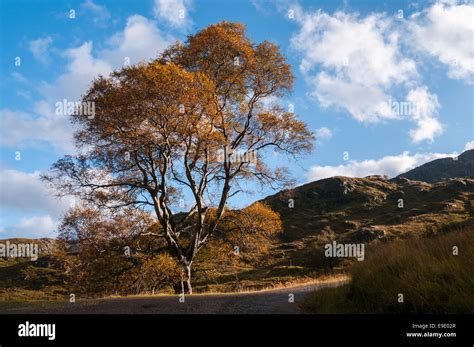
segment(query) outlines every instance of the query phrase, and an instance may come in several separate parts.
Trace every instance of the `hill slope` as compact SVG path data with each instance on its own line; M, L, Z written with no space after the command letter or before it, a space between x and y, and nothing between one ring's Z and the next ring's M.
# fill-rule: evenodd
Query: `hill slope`
M398 176L407 178L411 180L415 180L428 182L432 182L449 179L449 178L464 177L474 178L474 149L466 151L457 157L457 161L450 157L451 158L445 158L434 160L411 170Z
M352 243L365 242L386 242L394 239L433 234L440 230L469 223L474 219L474 179L460 178L433 183L414 181L402 177L389 180L379 176L370 176L365 178L334 177L309 183L293 189L280 192L263 200L281 215L284 228L280 244L274 252L281 254L282 259L291 259L293 265L333 267L332 260L325 257L323 252L325 244L332 241Z

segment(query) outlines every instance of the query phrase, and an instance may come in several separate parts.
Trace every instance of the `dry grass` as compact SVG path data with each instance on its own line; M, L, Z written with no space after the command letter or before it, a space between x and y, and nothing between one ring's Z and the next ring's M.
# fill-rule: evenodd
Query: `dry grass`
M353 279L351 283L338 288L321 290L315 293L303 303L302 308L309 313L431 313L474 313L474 229L466 229L461 231L455 231L427 238L398 241L366 251L366 261L355 264L351 270ZM459 247L459 255L453 255L453 246ZM404 303L398 302L400 292L403 296Z

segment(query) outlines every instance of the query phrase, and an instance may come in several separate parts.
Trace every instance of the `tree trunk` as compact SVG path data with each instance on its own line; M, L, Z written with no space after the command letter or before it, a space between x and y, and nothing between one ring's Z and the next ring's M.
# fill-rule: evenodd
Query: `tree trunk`
M191 265L184 264L183 267L183 276L180 283L176 286L174 288L176 294L192 294L191 273Z

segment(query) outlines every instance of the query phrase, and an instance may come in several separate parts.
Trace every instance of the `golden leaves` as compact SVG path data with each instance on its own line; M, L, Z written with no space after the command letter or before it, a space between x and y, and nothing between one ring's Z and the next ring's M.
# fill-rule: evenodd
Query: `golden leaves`
M109 76L97 78L83 100L96 104L94 118L80 117L73 118L80 126L76 136L78 143L89 150L73 165L57 165L59 186L72 190L100 207L110 201L110 207L120 209L127 205L137 210L146 206L153 210L162 227L160 236L165 236L168 249L188 267L202 243L212 240L218 224L227 239L242 245L245 254L264 254L271 243L271 238L282 228L278 215L262 204L254 204L241 211L226 211L228 197L243 180L252 179L265 186L271 186L286 179L284 170L266 165L264 151L271 149L294 155L311 150L313 136L306 126L293 114L277 108L268 109L261 100L266 97L280 96L292 88L293 76L290 68L277 46L266 41L257 45L248 38L244 26L238 23L221 22L210 26L189 37L186 43L173 45L158 60L123 68ZM196 216L202 222L183 230L182 225L170 223L176 215L173 211L173 203L182 189L188 189L194 200L191 205L201 206ZM122 230L132 230L126 219L114 224L98 219L94 230L108 229L110 234L122 235ZM80 227L88 233L93 229L90 224L98 218L91 213L89 221L82 219ZM240 153L258 153L257 160L240 160ZM105 172L103 180L94 180L98 172ZM228 154L235 154L238 160L227 160Z

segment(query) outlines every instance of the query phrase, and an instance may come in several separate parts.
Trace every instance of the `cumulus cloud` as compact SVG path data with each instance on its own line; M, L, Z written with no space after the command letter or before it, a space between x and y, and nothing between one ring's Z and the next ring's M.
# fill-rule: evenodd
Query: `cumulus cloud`
M390 20L379 13L361 19L357 14L349 14L337 11L333 16L320 11L314 13L304 14L297 16L301 29L292 39L292 46L302 52L303 56L300 66L301 71L307 75L315 88L312 93L325 107L333 105L345 108L359 121L375 121L381 118L392 118L396 116L383 106L389 98L388 91L394 85L411 80L417 76L415 63L411 60L402 56L398 47L398 36L390 30ZM322 71L316 74L311 73L318 65Z
M426 140L430 142L433 142L435 136L440 135L443 131L443 126L437 118L438 110L440 106L436 95L429 93L427 87L419 87L409 91L406 100L412 105L416 105L412 116L417 125L417 128L410 130L410 136L413 142L417 143Z
M0 194L0 207L2 214L12 216L19 215L22 217L16 222L9 218L7 223L2 219L0 229L0 233L9 234L19 237L52 237L58 222L66 210L74 204L74 197L64 197L60 198L56 197L50 187L40 180L40 172L37 171L29 173L11 169L5 169L0 171L0 185L2 188Z
M23 213L41 213L50 215L54 217L60 217L73 200L64 198L60 199L56 197L46 184L40 180L40 172L37 171L29 173L11 169L0 170L0 185L2 188L0 198L0 207Z
M192 0L155 0L153 9L155 17L165 22L173 27L185 29L191 25L191 20L189 17L189 9L192 5Z
M54 112L47 110L40 110L47 107L43 104L39 104L38 109L42 114L34 115L29 113L7 109L0 110L0 117L2 120L2 127L0 127L0 144L4 145L11 148L18 147L36 146L40 142L46 142L52 145L57 152L71 152L74 148L72 137L72 126L67 118L63 116L57 116Z
M332 130L326 127L322 127L318 129L316 129L315 134L317 139L324 140L330 139L332 136L333 135Z
M85 91L94 78L101 74L106 75L112 71L112 67L110 63L104 60L95 58L92 53L93 45L93 41L88 41L79 46L65 50L62 54L68 61L66 72L61 75L52 83L43 83L41 90L43 94L48 100L53 102L53 104L65 98L71 101L76 101Z
M335 176L362 177L370 175L385 175L393 177L428 162L433 160L450 156L454 156L457 154L429 153L422 153L410 154L407 150L399 155L387 156L378 159L362 160L364 161L350 160L347 164L334 166L313 166L309 171L308 176L308 180L312 181Z
M18 224L13 226L12 225L0 227L0 235L5 234L5 237L17 237L40 238L46 238L44 237L53 238L55 235L56 227L56 223L50 215L44 215L40 216L36 216L28 217L21 218Z
M158 29L155 22L139 15L133 15L128 18L124 30L114 34L108 41L109 47L94 54L92 41L87 41L76 47L65 50L62 54L68 61L66 71L51 84L43 83L42 92L49 100L60 101L64 98L75 101L86 91L93 79L100 75L107 76L114 68L119 68L128 62L133 64L157 57L170 42L172 38L165 38Z
M55 114L55 105L65 99L69 102L79 101L94 79L100 75L107 76L113 69L122 67L125 63L133 64L157 57L172 40L172 37L166 37L158 30L156 21L147 19L142 16L134 15L129 17L123 30L113 35L107 42L107 48L94 53L94 46L92 41L87 41L77 46L65 50L59 54L67 60L65 71L55 80L49 83L42 82L39 89L43 97L41 101L36 103L35 108L28 112L6 109L0 110L0 114L4 122L0 132L0 143L13 147L35 145L38 140L46 141L52 144L58 153L69 153L73 148L73 135L74 129L67 116ZM91 2L85 2L89 9L95 11L101 11ZM14 78L23 80L21 75L17 74Z
M50 60L49 53L49 48L53 41L51 37L49 36L43 38L39 38L35 40L30 41L28 44L29 49L33 55L35 59L36 59L43 64L48 64Z
M58 197L56 187L53 185L41 180L41 172L35 171L30 173L11 169L0 170L0 206L0 233L7 233L19 238L21 233L23 237L38 237L38 233L48 234L50 238L67 210L79 205L81 202L78 198L72 195ZM97 175L102 174L101 179L102 183L106 183L110 175L104 172L96 171Z
M417 12L411 16L409 24L410 38L413 43L413 47L422 51L434 57L448 67L448 76L453 79L462 79L472 84L474 73L474 47L472 38L474 37L474 3L462 3L458 1L439 1L421 12Z
M56 229L56 224L52 217L48 215L42 216L35 216L27 218L22 218L16 230L21 234L35 235L37 237L53 237Z
M337 12L331 15L319 10L315 12L306 12L297 6L295 18L300 27L298 32L292 37L291 43L293 48L302 54L300 68L312 90L310 94L324 107L332 107L345 110L358 122L373 123L385 120L408 119L418 126L409 133L413 141L418 142L425 140L432 141L434 137L440 135L443 129L437 118L439 105L436 95L429 92L427 87L421 84L415 61L403 54L400 42L401 32L392 18L382 14L373 14L363 17L356 13ZM401 100L397 103L410 102L421 102L422 114L403 114L388 106L389 100Z
M173 38L162 34L158 28L156 21L151 20L139 15L133 15L128 18L124 30L112 36L108 44L112 47L98 54L102 59L107 61L115 67L123 65L126 58L130 59L130 65L156 57L173 41Z

